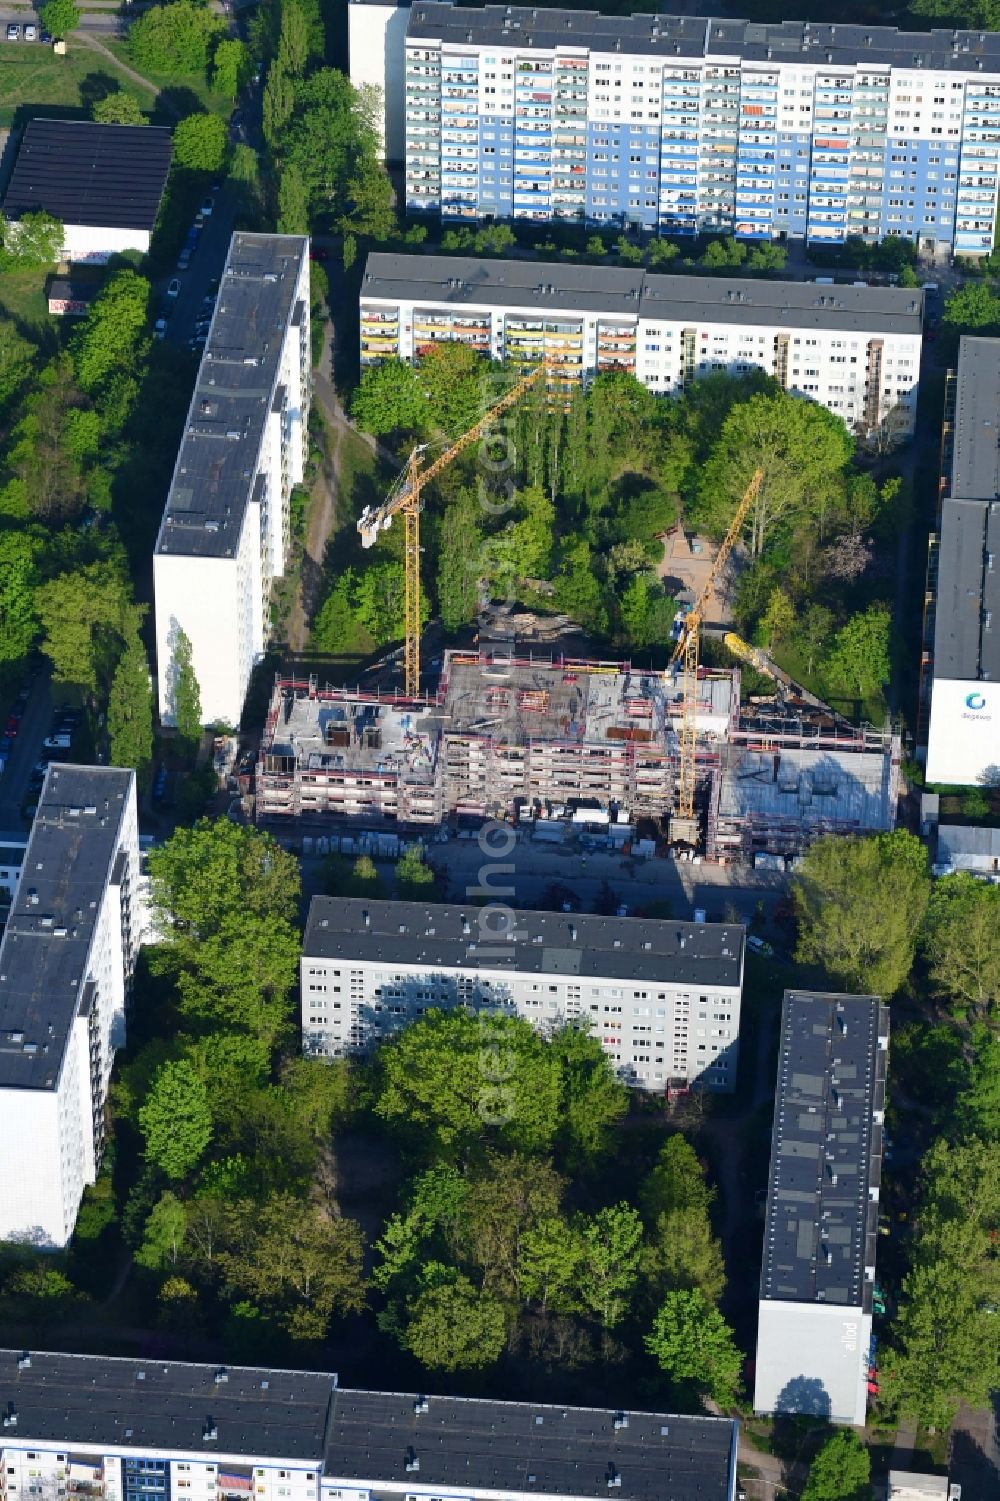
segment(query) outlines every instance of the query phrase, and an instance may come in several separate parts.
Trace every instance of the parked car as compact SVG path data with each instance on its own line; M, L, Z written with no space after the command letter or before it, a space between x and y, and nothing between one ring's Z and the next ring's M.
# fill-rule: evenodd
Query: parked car
M157 339L164 339L167 326L167 319L160 317L156 322L154 328L154 337Z
M746 946L752 951L764 957L773 957L774 953L773 945L755 935L748 935L746 939Z
M0 738L0 753L7 753L12 749L13 741L10 736L5 735Z
M38 34L36 26L30 23L26 23L24 29L24 37L25 41L32 42L36 41Z
M20 720L18 715L14 714L9 716L6 722L4 732L9 737L14 738L18 733Z
M20 26L16 23L8 23L6 29L6 41L13 42L20 40Z
M313 245L310 249L310 260L317 262L326 262L329 258L329 252L324 248Z
M43 742L43 748L47 750L56 750L69 749L71 742L71 735L61 733L47 737Z
M170 282L167 288L167 296L173 298L178 296L181 289L181 283L178 277L174 277Z
M176 264L176 269L181 272L186 271L190 264L191 254L191 250L186 247L181 251Z
M53 35L43 28L40 33L39 41L47 46L53 43Z
M210 217L214 209L214 198L208 195L201 204L200 214L205 218Z

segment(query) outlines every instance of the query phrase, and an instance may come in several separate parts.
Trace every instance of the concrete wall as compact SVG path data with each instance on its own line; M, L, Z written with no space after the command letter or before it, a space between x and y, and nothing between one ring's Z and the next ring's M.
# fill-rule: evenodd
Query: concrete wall
M973 786L1000 780L1000 684L981 681L937 678L933 682L926 768L928 782Z
M65 260L76 263L105 264L111 256L127 250L137 250L144 254L148 252L151 232L142 230L116 229L66 224L63 251Z
M379 88L382 98L382 143L384 160L393 165L402 164L405 153L405 41L409 10L409 5L348 3L350 78L356 86L370 85Z
M156 600L156 655L158 667L158 699L161 722L174 725L175 651L178 631L182 629L191 642L193 669L199 685L203 723L222 720L238 725L255 653L263 649L259 634L262 589L260 580L259 507L248 505L235 558L196 557L159 552L154 555L154 585Z
M867 1407L867 1371L872 1319L860 1309L824 1304L762 1300L759 1309L754 1410L761 1413L809 1413L825 1416L837 1424L864 1425Z

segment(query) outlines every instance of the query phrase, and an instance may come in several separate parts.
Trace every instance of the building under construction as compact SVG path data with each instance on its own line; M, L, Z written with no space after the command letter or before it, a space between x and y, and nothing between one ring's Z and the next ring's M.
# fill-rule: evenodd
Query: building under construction
M586 822L587 809L621 826L649 820L660 830L675 801L683 683L672 674L632 670L630 664L520 655L506 650L446 653L436 694L415 700L398 694L320 687L316 680L277 679L256 768L256 811L258 822L410 829L415 833L465 816ZM745 859L760 851L794 855L820 833L882 831L894 826L899 762L899 740L887 734L855 730L809 707L741 713L739 670L699 669L697 684L697 774L708 858Z

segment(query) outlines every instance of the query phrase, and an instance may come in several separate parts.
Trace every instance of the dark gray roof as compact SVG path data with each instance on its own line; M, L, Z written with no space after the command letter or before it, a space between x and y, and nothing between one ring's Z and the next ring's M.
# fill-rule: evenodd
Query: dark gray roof
M706 924L519 910L514 913L515 938L507 941L479 928L479 909L474 905L425 905L421 903L318 897L310 905L303 947L304 958L364 960L386 964L422 964L444 969L514 969L524 972L592 976L661 983L735 987L741 983L745 929L735 924ZM498 917L492 919L493 930L503 927ZM510 957L496 951L509 945Z
M864 1276L865 1266L875 1267L878 1203L869 1194L881 1184L882 1130L872 1113L884 1111L889 1014L876 997L785 991L783 1006L760 1298L810 1303L821 1302L870 1309L871 1289Z
M602 1498L614 1495L634 1501L727 1501L731 1469L735 1468L736 1424L727 1419L683 1416L430 1396L425 1413L415 1410L423 1404L411 1394L382 1394L341 1390L336 1393L326 1459L327 1475L348 1480L370 1479L373 1473L409 1490L417 1480L422 1491L432 1486L438 1494L468 1494L472 1489ZM419 1461L419 1477L406 1471L407 1454ZM620 1488L608 1489L613 1476L620 1475Z
M67 224L153 230L170 167L172 152L171 131L163 127L101 124L88 121L36 118L28 122L4 201L4 213L11 218L42 209Z
M921 336L924 294L917 290L881 287L819 286L814 283L660 274L598 266L541 263L519 260L375 253L368 256L360 298L424 301L456 306L524 307L667 320L717 321L797 328L909 334Z
M32 1351L27 1367L20 1351L4 1350L0 1352L0 1411L7 1415L11 1403L16 1409L18 1443L33 1439L66 1444L97 1444L110 1448L193 1450L210 1458L215 1454L272 1456L321 1463L334 1378L327 1374L269 1369L229 1368L224 1381L217 1381L220 1366ZM205 1426L215 1426L218 1438L205 1441Z
M87 961L99 906L112 870L125 803L135 773L117 768L52 764L47 773L24 858L19 887L0 945L0 1087L53 1089L57 1084L66 1042L85 987Z
M253 489L261 443L276 387L283 338L296 310L293 299L303 258L309 253L307 237L238 232L233 235L209 335L202 358L157 543L157 553L220 557L235 556L246 509Z
M935 609L934 677L1000 680L1000 568L989 566L989 560L1000 556L1000 340L967 336L961 339L956 391L952 464L948 497L942 502Z
M445 0L413 0L408 28L409 39L548 48L559 46L655 55L667 58L725 58L794 63L932 68L957 73L1000 72L1000 35L991 32L939 30L907 33L894 27L851 24L817 24L805 22L760 23L734 19L662 15L603 16L596 12L489 5L485 7L452 6Z
M991 501L1000 495L1000 339L963 336L960 342L960 354L956 386L953 449L950 489L951 496L967 500Z
M91 303L102 289L102 283L98 281L75 281L65 278L53 278L47 286L46 295L49 300L70 300Z
M406 1464L419 1460L419 1486L512 1491L537 1490L539 1494L607 1497L610 1477L621 1475L621 1501L727 1501L735 1468L737 1425L730 1419L648 1413L340 1389L333 1374L50 1353L1 1350L0 1355L0 1411L16 1410L18 1444L38 1440L66 1445L93 1444L126 1451L156 1449L247 1457L282 1457L314 1464L332 1478L410 1489L414 1482ZM218 1436L205 1440L206 1426Z

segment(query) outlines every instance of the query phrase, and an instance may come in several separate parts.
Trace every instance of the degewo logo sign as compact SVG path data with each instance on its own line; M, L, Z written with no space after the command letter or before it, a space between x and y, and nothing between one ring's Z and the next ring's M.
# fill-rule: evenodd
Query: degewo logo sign
M974 720L978 722L988 720L992 717L984 712L987 706L987 697L980 691L968 692L965 698L965 709L972 712L964 712L961 717L967 720Z

